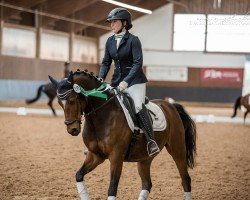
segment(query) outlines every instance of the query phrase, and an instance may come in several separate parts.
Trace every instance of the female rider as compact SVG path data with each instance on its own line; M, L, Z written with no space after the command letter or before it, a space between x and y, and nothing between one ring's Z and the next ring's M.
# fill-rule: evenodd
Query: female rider
M160 151L154 139L154 135L151 120L148 112L144 104L145 100L146 86L147 79L142 69L143 59L142 53L142 49L140 41L137 37L131 34L128 30L132 28L131 19L131 15L129 11L123 8L114 8L109 14L107 18L107 22L109 22L114 35L108 38L105 49L105 53L100 70L99 74L99 78L103 80L105 79L109 71L113 59L116 66L112 77L111 84L112 87L118 87L119 90L124 92L128 94L133 99L140 127L141 127L146 137L147 141L147 149L149 156L153 156Z

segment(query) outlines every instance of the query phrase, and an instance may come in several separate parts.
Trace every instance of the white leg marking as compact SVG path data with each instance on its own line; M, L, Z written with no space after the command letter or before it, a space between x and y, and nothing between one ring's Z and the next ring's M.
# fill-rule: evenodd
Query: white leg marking
M87 188L84 182L84 181L82 182L78 182L76 183L78 192L81 200L90 200L89 194L88 193Z
M147 190L141 190L141 192L140 192L138 200L147 200L149 195L149 191Z
M116 200L116 197L114 196L110 196L109 195L108 200Z
M184 200L192 200L191 192L184 192Z

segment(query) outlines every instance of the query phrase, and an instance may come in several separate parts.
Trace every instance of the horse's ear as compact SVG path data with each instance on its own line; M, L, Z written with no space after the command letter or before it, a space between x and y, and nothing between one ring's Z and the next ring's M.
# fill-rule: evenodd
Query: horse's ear
M68 77L68 81L72 83L73 81L73 72L71 70Z
M52 77L50 76L48 76L52 84L57 88L59 83L59 82Z

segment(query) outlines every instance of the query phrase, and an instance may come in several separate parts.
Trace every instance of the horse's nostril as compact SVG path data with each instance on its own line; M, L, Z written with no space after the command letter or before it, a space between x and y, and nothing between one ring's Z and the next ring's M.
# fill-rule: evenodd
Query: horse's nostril
M78 134L79 133L77 128L73 128L71 132L72 137L73 136L77 136Z

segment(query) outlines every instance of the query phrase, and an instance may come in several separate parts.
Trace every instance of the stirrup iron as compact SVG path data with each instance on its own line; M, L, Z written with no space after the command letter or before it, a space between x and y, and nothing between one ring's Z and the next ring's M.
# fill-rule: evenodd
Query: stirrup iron
M160 152L160 150L157 144L154 140L149 140L147 144L147 150L148 154L150 157L155 155L156 154Z

